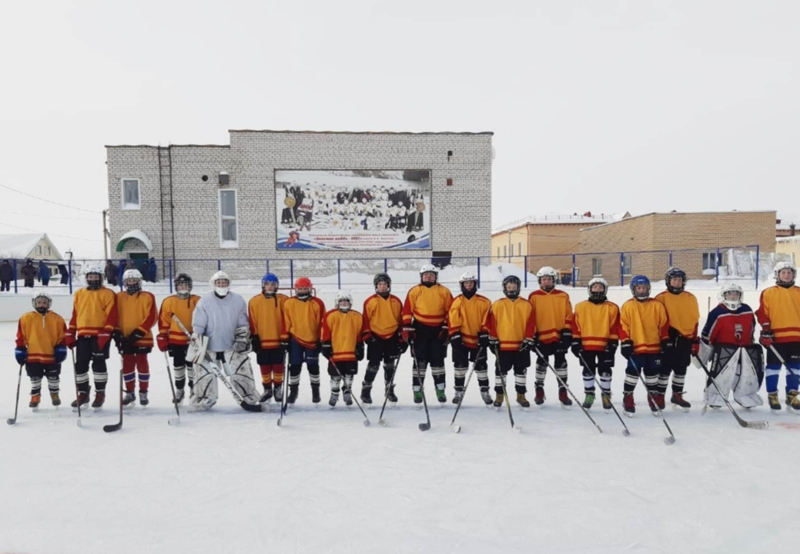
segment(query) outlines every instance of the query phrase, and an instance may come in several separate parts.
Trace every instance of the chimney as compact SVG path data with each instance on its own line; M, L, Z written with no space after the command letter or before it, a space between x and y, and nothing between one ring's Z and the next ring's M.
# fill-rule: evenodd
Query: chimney
M793 223L789 225L790 231L790 236L795 236L796 225L797 224Z

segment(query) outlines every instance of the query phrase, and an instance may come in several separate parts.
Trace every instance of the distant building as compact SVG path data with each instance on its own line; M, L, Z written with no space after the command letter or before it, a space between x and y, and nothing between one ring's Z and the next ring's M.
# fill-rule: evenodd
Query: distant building
M776 221L776 227L775 229L776 237L786 237L795 236L800 233L800 217L783 213L778 213L778 218Z
M795 267L800 261L800 234L792 236L784 237L780 237L776 239L776 247L775 252L778 254L785 254L790 255Z
M21 234L0 235L0 260L16 260L18 274L23 264L29 259L34 261L43 260L53 276L58 274L58 266L64 259L59 251L46 233L28 233Z

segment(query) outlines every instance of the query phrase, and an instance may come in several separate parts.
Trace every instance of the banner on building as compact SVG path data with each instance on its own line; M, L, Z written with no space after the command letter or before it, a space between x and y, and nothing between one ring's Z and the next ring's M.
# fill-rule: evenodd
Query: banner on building
M430 249L431 211L430 201L431 185L429 170L275 170L277 249L336 249L347 250Z

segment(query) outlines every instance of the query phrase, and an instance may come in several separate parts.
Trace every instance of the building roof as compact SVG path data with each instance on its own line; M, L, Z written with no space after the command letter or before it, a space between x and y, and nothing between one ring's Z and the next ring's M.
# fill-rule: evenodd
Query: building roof
M719 211L687 212L679 212L675 210L670 212L652 212L624 218L625 221L640 218L659 215L660 216L665 216L682 215L680 216L693 215L697 216L704 215L722 215L740 213L775 213L775 210L741 210ZM593 228L615 224L623 221L621 220L610 221L594 226Z
M621 220L630 216L629 212L610 214L593 214L589 211L582 215L576 213L572 214L556 214L534 215L507 223L492 230L493 234L504 232L528 225L586 225L593 226Z
M790 230L793 223L796 228L800 228L800 216L794 214L790 214L779 212L777 216L778 223L776 225L776 230Z
M777 236L776 241L782 243L787 242L785 243L794 242L800 242L800 235L795 235L793 236L778 237Z
M314 134L353 134L376 135L388 134L389 135L487 135L491 136L495 133L487 131L481 132L454 132L450 131L434 132L419 132L397 131L323 131L301 130L263 130L241 129L229 129L229 133L291 133Z
M24 259L28 257L42 238L47 235L43 233L29 233L25 234L20 234L0 235L0 258L5 259Z

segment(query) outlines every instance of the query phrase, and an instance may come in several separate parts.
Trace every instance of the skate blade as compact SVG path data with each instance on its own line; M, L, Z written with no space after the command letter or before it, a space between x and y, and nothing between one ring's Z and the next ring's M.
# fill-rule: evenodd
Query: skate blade
M673 410L678 411L683 411L684 413L688 413L690 412L690 408L681 407L680 405L674 404L673 403L672 408Z
M782 409L769 408L773 414L782 414Z
M787 405L786 408L787 412L794 415L800 415L800 410L795 409Z
M98 413L96 412L101 412L103 408L101 405L100 407L94 408L92 408L93 412Z
M572 406L572 405L561 404L561 408L567 410L571 410Z
M655 417L660 417L662 414L660 410L656 411L651 411L651 414Z
M623 412L623 413L626 417L631 418L636 414L630 412L624 411Z

